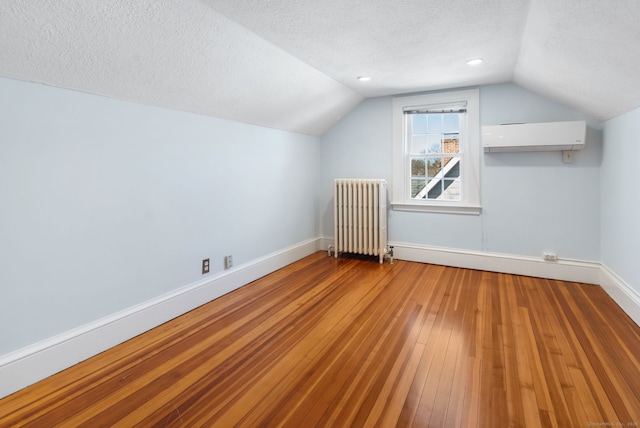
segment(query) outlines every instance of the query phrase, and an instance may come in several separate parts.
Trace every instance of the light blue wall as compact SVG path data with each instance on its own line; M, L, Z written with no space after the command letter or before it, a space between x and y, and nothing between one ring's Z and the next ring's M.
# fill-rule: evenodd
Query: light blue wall
M332 179L342 177L392 177L392 146L391 97L368 99L327 132L321 139L213 118L130 103L82 93L0 78L0 326L0 355L79 326L199 280L201 258L212 259L212 275L222 270L223 255L233 254L237 265L310 238L333 235ZM481 154L482 215L474 216L390 211L389 228L390 240L423 245L536 256L547 250L556 251L561 258L602 261L631 284L640 283L633 256L639 254L638 202L628 196L637 180L639 110L607 122L605 151L603 157L600 130L590 121L586 148L576 154L573 165L562 164L560 152ZM480 87L481 124L585 119L582 115L511 84ZM618 164L624 164L626 181L619 180ZM616 182L616 192L606 192Z
M319 138L136 104L35 84L0 78L0 326L0 355L79 326L204 278L199 271L202 258L211 258L213 274L222 270L223 255L233 254L236 266L318 235Z
M640 201L638 187L640 183L640 108L605 122L603 159L601 171L601 186L602 202L601 206L602 256L602 263L615 273L640 294Z
M503 253L539 257L545 251L555 251L560 258L600 261L600 204L599 168L602 154L601 133L593 121L589 121L586 148L575 154L574 164L563 164L561 152L481 154L481 201L484 212L479 216L391 211L389 215L389 237L391 241L421 245ZM391 184L392 172L392 141L391 96L365 101L323 136L321 150L322 167L320 200L321 234L327 237L333 236L332 179L339 177L367 177L386 178ZM510 83L480 87L481 125L493 125L508 122L537 122L589 119L578 113Z

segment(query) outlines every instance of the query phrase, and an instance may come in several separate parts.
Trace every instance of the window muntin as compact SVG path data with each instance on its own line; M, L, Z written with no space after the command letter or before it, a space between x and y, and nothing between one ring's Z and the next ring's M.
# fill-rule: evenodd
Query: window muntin
M406 146L408 147L407 160L410 164L410 199L445 200L460 201L463 188L461 181L460 168L463 154L460 150L460 125L465 122L465 116L466 110L450 107L456 112L404 112Z
M394 133L392 205L394 209L405 210L479 214L481 209L479 203L479 102L478 89L393 98Z

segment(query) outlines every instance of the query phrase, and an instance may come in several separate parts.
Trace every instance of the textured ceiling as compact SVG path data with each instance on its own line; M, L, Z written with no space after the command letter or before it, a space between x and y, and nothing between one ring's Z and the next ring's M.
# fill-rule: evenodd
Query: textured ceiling
M350 89L220 14L199 0L141 0L132 1L78 0L61 0L41 2L6 0L0 2L0 76L38 82L144 103L188 111L281 129L315 135L321 134L362 100L363 96Z
M0 76L44 83L134 101L319 136L366 97L511 81L603 121L640 105L640 56L636 53L640 44L640 3L636 0L415 0L394 1L388 0L139 0L58 0L54 2L31 2L24 0L0 1ZM472 68L464 63L471 57L485 57L484 64ZM358 75L371 75L371 82L356 81Z
M314 1L282 0L257 2L249 0L203 0L217 10L327 75L369 97L444 88L510 81L518 56L529 7L528 0L489 1L465 0L349 0L330 0ZM481 57L488 59L481 67L472 68L465 63L467 59ZM368 83L357 82L356 76L370 75L373 79Z
M521 86L554 99L585 113L600 121L608 119L640 106L640 0L532 0L526 28L522 42L519 57L515 68L513 81Z

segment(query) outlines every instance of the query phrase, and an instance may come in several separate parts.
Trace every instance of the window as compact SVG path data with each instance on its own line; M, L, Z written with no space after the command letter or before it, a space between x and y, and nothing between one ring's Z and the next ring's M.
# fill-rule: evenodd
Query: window
M392 204L394 209L405 210L476 214L480 214L479 195L479 98L477 90L461 91L393 98L394 145L394 161Z

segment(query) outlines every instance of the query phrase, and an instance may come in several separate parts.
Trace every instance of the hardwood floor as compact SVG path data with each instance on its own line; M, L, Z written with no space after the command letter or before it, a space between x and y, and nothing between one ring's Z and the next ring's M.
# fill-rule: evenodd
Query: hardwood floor
M392 265L343 258L336 260L319 252L0 401L0 426L226 426L394 426L453 427L546 426L572 427L640 425L640 328L597 286L397 261Z

